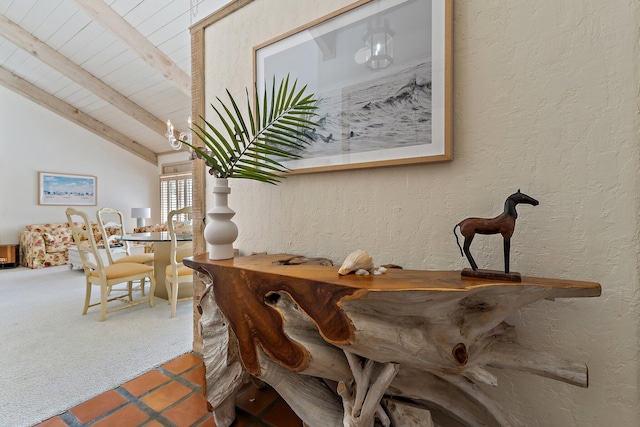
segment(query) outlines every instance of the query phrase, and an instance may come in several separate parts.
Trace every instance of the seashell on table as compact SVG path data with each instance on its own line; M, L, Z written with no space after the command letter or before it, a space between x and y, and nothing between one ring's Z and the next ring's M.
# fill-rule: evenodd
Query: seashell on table
M338 271L339 275L346 275L350 273L361 269L367 271L372 270L374 266L372 258L366 251L358 250L348 255L342 265Z

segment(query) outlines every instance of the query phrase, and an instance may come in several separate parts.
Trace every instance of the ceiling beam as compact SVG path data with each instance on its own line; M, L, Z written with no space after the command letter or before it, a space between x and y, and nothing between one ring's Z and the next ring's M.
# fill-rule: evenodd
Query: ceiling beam
M4 16L0 15L0 35L17 46L21 48L96 95L127 114L163 137L166 131L166 123L161 120L115 90L87 71L41 41Z
M154 45L108 5L101 0L72 0L76 5L104 28L120 39L139 55L142 59L159 72L167 79L173 83L181 92L190 97L191 95L191 80L189 75L180 68L167 56Z
M0 66L0 84L13 91L52 111L107 140L157 166L158 162L157 156L154 152L132 140L124 135L103 123L84 113L67 103L30 83L6 69Z

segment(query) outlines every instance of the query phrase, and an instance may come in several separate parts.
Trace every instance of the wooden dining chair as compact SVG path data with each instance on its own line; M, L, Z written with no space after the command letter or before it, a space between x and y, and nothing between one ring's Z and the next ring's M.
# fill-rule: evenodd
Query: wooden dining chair
M153 307L153 299L156 283L153 273L153 267L145 264L127 262L105 265L99 252L88 216L85 212L72 208L67 208L65 212L73 237L83 264L86 282L86 294L83 315L87 313L89 307L101 305L100 322L105 320L106 314L147 302ZM148 299L142 299L134 300L132 295L133 281L148 279L151 283ZM122 283L127 283L127 295L110 297L113 286ZM91 305L91 294L92 286L100 286L100 301ZM112 309L107 308L108 303L117 300L125 304Z
M124 217L121 211L107 207L97 210L96 215L99 229L102 235L109 265L129 262L143 264L152 266L154 261L154 253L149 253L131 254L129 243L120 239L126 234L124 223ZM145 296L145 280L140 280L140 289L142 296ZM109 228L112 234L106 233Z
M193 255L193 246L191 241L187 242L179 242L176 237L176 231L174 225L174 217L180 217L183 219L191 219L192 213L192 207L189 206L182 209L169 212L168 217L168 230L171 241L170 258L170 262L166 268L166 277L165 282L167 290L169 304L171 305L171 318L175 317L178 298L179 285L186 284L193 286L193 270L185 266L182 262L183 258ZM179 300L191 299L193 297L186 297Z

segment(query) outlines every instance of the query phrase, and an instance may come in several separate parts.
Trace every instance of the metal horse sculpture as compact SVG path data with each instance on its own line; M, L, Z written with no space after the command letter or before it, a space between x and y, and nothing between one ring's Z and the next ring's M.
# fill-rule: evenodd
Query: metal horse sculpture
M519 204L524 203L536 206L540 203L531 197L523 193L519 190L507 198L504 205L504 212L494 218L468 218L463 220L454 227L454 234L462 255L466 255L474 271L478 270L477 265L470 252L470 246L476 234L502 234L504 241L504 251L505 273L509 274L510 243L510 239L514 231L517 214L515 207ZM460 227L460 232L464 238L464 254L455 231L456 227Z

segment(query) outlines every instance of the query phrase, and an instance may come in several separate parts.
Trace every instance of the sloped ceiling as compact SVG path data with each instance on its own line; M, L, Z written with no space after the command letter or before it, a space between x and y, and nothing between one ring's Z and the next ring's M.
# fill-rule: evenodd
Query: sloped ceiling
M23 95L129 151L155 164L158 154L171 151L165 136L167 119L171 119L178 132L186 130L191 108L191 55L189 26L228 3L222 0L0 0L0 84Z

